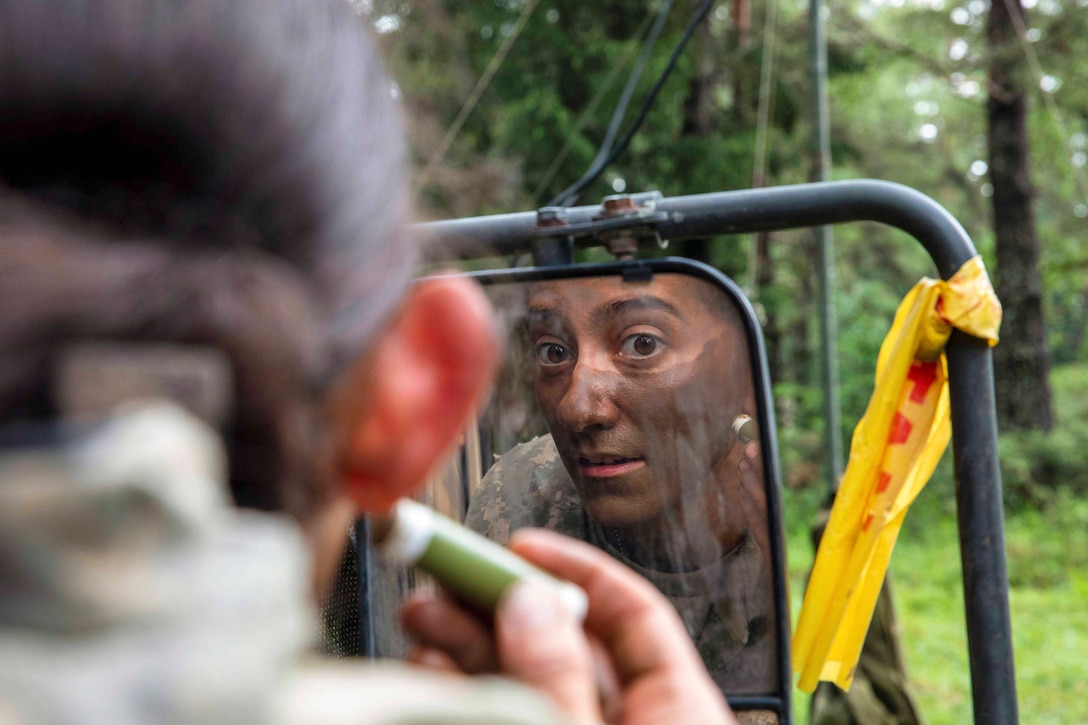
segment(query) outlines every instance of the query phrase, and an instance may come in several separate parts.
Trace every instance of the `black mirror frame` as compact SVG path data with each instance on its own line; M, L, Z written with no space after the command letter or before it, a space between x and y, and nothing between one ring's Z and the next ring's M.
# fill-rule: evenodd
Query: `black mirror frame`
M791 700L790 615L781 495L781 479L772 392L762 330L753 307L738 285L715 268L697 261L678 257L654 259L479 271L465 275L487 285L492 284L621 275L628 281L648 280L659 273L679 273L699 278L714 285L736 305L744 326L753 378L764 468L764 485L766 489L772 560L774 568L772 577L776 623L776 696L726 696L733 710L772 710L778 714L780 723L787 725L792 721Z

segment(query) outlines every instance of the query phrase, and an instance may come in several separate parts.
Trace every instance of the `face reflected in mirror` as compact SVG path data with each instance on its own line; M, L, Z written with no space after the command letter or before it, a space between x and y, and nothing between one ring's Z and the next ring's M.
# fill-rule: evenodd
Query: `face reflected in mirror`
M528 334L532 348L534 396L565 467L571 477L589 516L618 540L623 539L628 555L654 568L693 569L738 546L750 526L739 473L747 448L731 428L738 415L754 415L755 404L747 341L734 304L706 281L682 275L660 273L646 283L630 283L617 276L540 282L529 287ZM683 531L683 537L666 536L671 531Z
M618 275L495 285L490 292L509 329L508 360L492 405L480 426L494 442L495 462L471 493L465 523L501 543L518 527L545 527L594 544L650 580L675 606L717 684L728 694L772 693L776 688L772 560L763 462L758 441L743 439L733 428L740 416L757 417L755 379L743 316L732 296L709 282L690 275L657 272L650 280L631 282Z

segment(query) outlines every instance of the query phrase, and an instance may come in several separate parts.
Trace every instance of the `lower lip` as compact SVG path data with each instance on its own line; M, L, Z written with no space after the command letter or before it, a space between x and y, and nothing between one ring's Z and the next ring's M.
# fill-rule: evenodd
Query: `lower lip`
M580 464L579 468L583 476L594 478L608 478L620 476L627 474L644 466L645 462L642 458L619 463L594 465L590 464Z

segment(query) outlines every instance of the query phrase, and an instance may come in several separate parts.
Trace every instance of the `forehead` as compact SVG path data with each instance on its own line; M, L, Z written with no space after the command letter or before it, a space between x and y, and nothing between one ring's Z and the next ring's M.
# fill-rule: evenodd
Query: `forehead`
M713 316L720 320L734 321L735 314L726 311L735 305L722 292L708 282L684 275L674 274L657 274L650 281L628 282L617 276L548 281L535 283L530 287L528 304L531 311L555 314L570 319L603 320L608 310L658 310L675 317L682 322L698 323L705 321L707 316Z

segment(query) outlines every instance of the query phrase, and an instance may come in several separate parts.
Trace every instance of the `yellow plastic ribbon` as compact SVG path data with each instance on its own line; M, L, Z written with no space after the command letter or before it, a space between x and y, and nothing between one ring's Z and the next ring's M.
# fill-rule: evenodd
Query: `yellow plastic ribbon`
M949 441L951 433L947 375L944 347L954 327L996 345L1002 309L979 256L965 263L948 282L923 278L903 300L879 352L873 396L854 432L849 459L813 567L793 641L793 670L800 675L798 688L812 693L818 680L832 681L843 689L849 689L877 599L905 513L932 474Z

